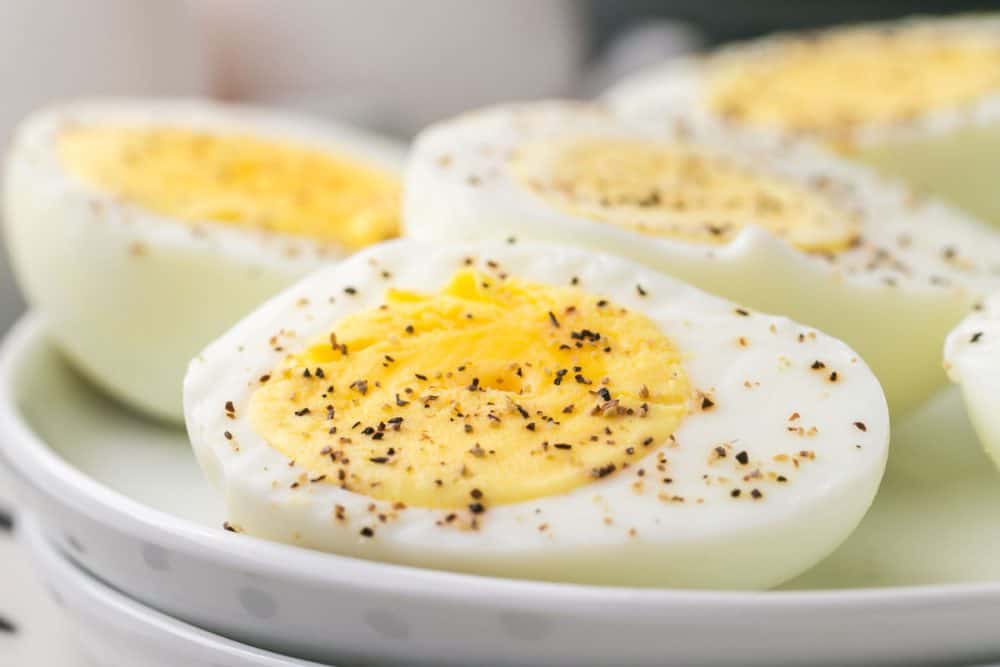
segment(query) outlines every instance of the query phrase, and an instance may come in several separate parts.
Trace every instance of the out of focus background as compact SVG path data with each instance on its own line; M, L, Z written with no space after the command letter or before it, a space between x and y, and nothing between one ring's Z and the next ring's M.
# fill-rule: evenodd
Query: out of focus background
M197 95L287 107L345 120L406 138L426 124L465 109L497 101L552 96L592 96L619 76L658 60L728 40L748 37L782 28L797 28L924 13L941 13L995 8L1000 2L868 0L546 0L420 0L112 0L2 0L0 6L0 142L5 148L17 120L34 108L58 100L91 95ZM6 329L24 308L7 267L5 253L0 253L0 333Z

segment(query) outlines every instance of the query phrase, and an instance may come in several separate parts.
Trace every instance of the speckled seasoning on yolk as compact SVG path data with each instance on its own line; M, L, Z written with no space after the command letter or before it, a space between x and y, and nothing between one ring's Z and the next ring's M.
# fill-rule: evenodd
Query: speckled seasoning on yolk
M561 494L617 472L669 441L694 400L679 353L650 318L573 287L553 287L512 278L498 280L469 269L457 272L438 295L388 290L384 305L344 317L330 334L300 354L289 356L253 393L249 408L252 428L272 446L320 479L374 498L423 507L483 511L489 506Z
M722 157L680 144L665 144L630 138L593 137L534 142L519 147L510 158L511 169L522 185L566 213L626 227L643 233L699 243L720 244L729 241L748 224L762 227L805 251L834 252L848 248L858 237L855 223L820 194L775 177L762 174Z
M932 110L957 108L990 93L1000 91L1000 45L970 36L947 36L917 29L885 32L863 31L833 34L813 40L794 40L778 47L773 53L720 65L711 77L707 92L711 107L728 118L754 125L772 126L824 135L832 142L861 123L889 124L901 122Z
M304 237L355 249L399 235L400 184L395 176L346 156L337 158L305 146L241 134L220 134L168 127L139 127L108 125L81 125L64 129L58 140L59 157L67 169L84 183L154 212L187 222L208 221Z

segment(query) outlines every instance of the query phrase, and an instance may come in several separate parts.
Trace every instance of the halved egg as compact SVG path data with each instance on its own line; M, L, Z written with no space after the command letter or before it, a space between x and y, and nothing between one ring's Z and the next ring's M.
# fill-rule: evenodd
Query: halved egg
M943 338L987 288L998 283L1000 238L990 229L937 202L926 201L812 145L677 123L659 130L625 122L598 107L570 103L548 102L483 110L428 128L416 141L405 175L404 226L408 235L425 240L483 239L538 239L581 245L625 256L729 299L766 311L782 313L842 339L859 351L879 376L894 413L915 407L946 380L939 366Z
M658 123L681 117L694 122L737 126L758 131L807 136L840 150L847 157L872 165L886 173L903 178L916 187L945 198L988 221L1000 225L1000 198L996 197L994 175L1000 168L1000 17L991 14L941 18L917 18L825 30L814 33L789 33L722 48L707 55L676 60L632 77L613 89L608 97L615 108L630 116Z
M872 501L884 469L889 434L887 408L878 382L856 352L827 335L780 317L765 315L706 294L628 260L574 248L527 243L444 244L397 241L374 247L306 278L247 317L191 362L184 391L188 432L200 463L226 500L230 529L265 538L368 559L491 575L601 584L757 589L776 585L818 562L850 533Z
M960 386L969 418L987 452L1000 468L1000 415L997 410L998 397L1000 393L1000 294L995 294L986 300L980 308L961 322L947 338L945 346L945 367L951 380Z
M272 113L205 102L135 100L82 102L33 113L18 129L7 159L4 199L6 238L16 276L31 306L45 313L51 336L81 370L118 398L158 418L181 419L181 382L189 358L253 307L314 268L398 233L401 148L353 129Z

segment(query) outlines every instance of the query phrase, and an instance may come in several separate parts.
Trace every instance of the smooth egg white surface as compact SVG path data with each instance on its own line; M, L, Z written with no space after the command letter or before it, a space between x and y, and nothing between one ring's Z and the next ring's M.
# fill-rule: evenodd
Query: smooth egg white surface
M626 78L606 92L605 99L617 112L641 122L664 126L680 118L689 123L719 127L730 126L770 135L795 135L837 145L848 159L859 161L955 204L974 215L996 225L1000 224L1000 204L995 196L993 175L1000 165L1000 78L996 73L996 50L1000 45L1000 16L985 13L935 17L921 16L807 32L787 32L727 45L706 54L672 59ZM786 107L795 107L803 85L825 89L829 110L843 105L845 122L834 131L805 127L787 128L776 118L748 121L737 114L723 113L711 103L714 77L721 72L738 78L740 71L751 72L781 61L783 55L830 39L857 40L857 47L845 55L856 59L837 68L833 62L809 81L781 83L764 77L748 80L748 98L767 85L765 93L786 95ZM953 60L953 77L929 80L928 68L917 53L879 53L879 41L901 37L930 50L942 43L941 61ZM901 91L910 86L915 109L889 118L866 116L865 109L873 105L871 97L852 110L852 101L860 98L859 88L878 96L891 96ZM988 82L976 95L956 95L964 78L975 76L970 67L948 50L956 43L984 49L979 66ZM946 96L942 104L925 104L920 94Z
M7 159L4 197L6 238L16 276L31 306L45 313L51 335L79 369L116 397L153 416L174 420L182 419L181 384L186 364L197 351L259 303L314 268L347 255L347 250L326 242L238 225L222 225L209 220L178 220L88 185L69 171L59 156L58 143L63 131L86 126L163 127L224 135L238 134L297 145L396 172L401 165L403 150L389 141L349 128L269 112L202 101L102 100L57 106L34 113L19 127Z
M924 199L818 147L774 135L736 133L705 125L678 122L661 128L625 121L598 106L556 101L498 107L472 112L429 128L416 139L405 174L404 229L408 236L424 240L489 239L532 239L574 244L624 256L719 295L765 311L782 313L842 339L859 351L878 376L895 415L918 405L946 380L940 368L940 346L946 334L998 280L1000 241L993 231L941 202ZM684 145L788 185L841 211L838 221L856 227L859 238L837 252L804 252L751 222L718 245L648 233L562 210L523 185L510 163L524 146L537 142L596 138L633 139L651 146Z
M944 353L945 367L951 380L960 386L969 417L987 453L1000 467L1000 414L997 410L997 397L1000 393L1000 296L993 295L983 303L982 309L968 316L947 337Z
M599 584L753 589L771 587L800 573L832 551L856 526L876 494L887 456L889 432L887 407L878 382L858 355L843 343L787 319L746 310L627 260L570 247L528 243L423 243L403 240L380 244L306 278L248 316L192 360L185 382L184 401L189 435L201 466L225 499L231 528L259 537L361 558L490 575ZM344 317L379 306L389 287L433 293L469 263L486 274L558 286L571 285L649 317L680 352L684 369L695 395L673 438L653 444L640 461L563 493L489 507L470 524L470 511L400 505L340 487L333 476L321 479L262 439L248 414L251 397L281 361L327 335ZM418 447L419 436L407 424L385 439L396 447ZM324 377L340 393L356 387L355 377ZM336 438L322 432L313 434L317 450ZM525 447L536 444L525 430Z

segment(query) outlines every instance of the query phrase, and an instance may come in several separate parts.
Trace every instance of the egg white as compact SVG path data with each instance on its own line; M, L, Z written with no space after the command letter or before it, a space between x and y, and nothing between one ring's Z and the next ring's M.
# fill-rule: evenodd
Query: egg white
M1000 225L1000 199L994 197L994 175L1000 168L1000 89L959 107L931 109L895 124L861 119L851 128L845 128L841 139L853 147L852 158L870 164L879 170L942 197L993 224ZM675 58L635 74L612 87L604 97L616 112L637 121L658 125L669 124L679 118L689 123L719 128L731 124L711 108L707 95L711 72L718 65L750 63L778 52L787 44L804 39L822 38L825 34L878 33L895 30L916 31L927 36L973 37L994 43L1000 42L1000 14L974 14L945 17L919 16L804 33L780 33L750 41L731 44L702 55ZM780 137L784 132L778 127L756 127L752 132Z
M6 161L4 212L7 245L17 279L31 306L45 313L50 335L81 370L116 397L154 416L172 420L182 419L181 384L186 364L195 353L253 307L314 268L349 254L329 243L205 221L194 223L172 219L121 201L112 194L89 187L65 170L56 147L61 129L77 124L161 125L222 133L241 133L302 144L394 171L401 169L403 149L389 142L358 130L260 110L192 100L102 100L57 106L34 113L18 129Z
M810 144L790 141L787 137L745 134L680 122L659 128L627 122L596 106L554 101L497 107L463 115L425 130L416 140L406 169L403 216L405 234L423 240L488 239L537 239L576 244L628 257L726 298L771 312L780 312L843 339L859 351L880 378L894 413L903 413L918 405L946 381L939 364L941 340L985 291L1000 281L1000 238L988 228L940 202L925 199ZM838 253L834 260L800 251L761 228L748 225L726 244L714 246L649 235L562 212L518 183L507 162L511 152L525 141L570 137L632 137L651 142L683 142L819 194L858 220L863 244Z
M784 318L737 310L736 306L627 260L570 247L527 243L462 243L447 245L400 240L372 247L339 264L316 272L249 315L192 361L185 381L184 400L189 435L201 466L224 497L232 526L251 535L341 554L398 563L491 575L601 584L722 588L766 588L791 578L827 555L852 531L874 498L887 458L889 431L887 408L879 384L863 361L843 343ZM326 481L290 487L306 470L271 447L254 430L246 412L260 375L270 372L285 355L328 333L342 317L380 304L387 286L435 293L470 256L482 271L503 271L522 280L564 286L577 276L580 288L649 316L681 352L691 386L711 394L715 404L709 411L692 410L674 434L680 446L668 450L670 493L685 496L685 503L658 500L655 462L658 446L635 465L567 493L491 507L478 518L479 530L462 530L439 525L447 510L410 507L402 510ZM788 484L762 483L763 498L731 498L731 484L707 483L702 475L738 474L710 462L713 449L724 442L747 451L752 460L769 462L776 454L812 450L816 459L790 469ZM632 488L640 466L650 470L651 481L641 493ZM840 374L836 383L811 367L819 359ZM346 521L334 521L331 514L336 504L345 507ZM795 426L818 429L812 436L795 431ZM383 524L376 519L378 512L396 517ZM366 525L376 532L370 539L359 534ZM282 352L269 339L278 334ZM335 387L348 379L330 377ZM230 400L236 416L225 414Z
M1000 294L995 294L985 301L981 309L965 318L948 336L945 345L945 367L951 380L960 386L968 415L985 449L996 464L1000 467L1000 414L997 410L997 398L1000 394Z

